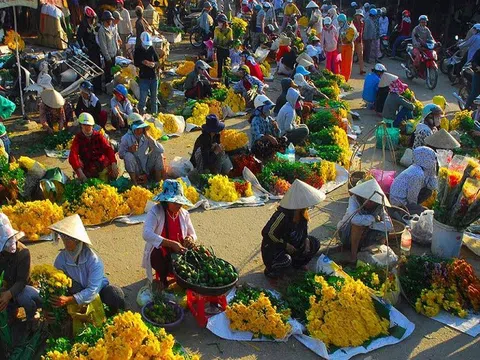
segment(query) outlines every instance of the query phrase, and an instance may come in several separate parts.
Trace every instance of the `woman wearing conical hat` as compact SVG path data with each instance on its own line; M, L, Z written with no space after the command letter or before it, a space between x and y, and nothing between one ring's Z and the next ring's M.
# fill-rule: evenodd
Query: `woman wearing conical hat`
M277 210L272 216L262 231L263 238L261 247L262 257L265 266L264 275L270 278L277 278L282 276L283 272L291 266L297 270L308 264L318 251L320 246L319 240L308 234L308 223L309 219L308 208L315 206L325 199L325 194L309 185L297 179L285 195L280 204Z
M351 250L351 262L356 262L358 252L359 248L375 244L383 243L385 239L385 231L389 232L393 229L393 225L385 207L390 207L390 204L385 194L375 179L371 179L356 186L350 190L350 197L346 213L341 221L336 225L339 231L340 239L344 245L350 246Z
M72 279L72 285L69 296L52 297L53 305L57 307L62 307L71 304L89 304L99 294L102 301L109 309L108 316L114 315L119 311L125 309L125 297L121 288L115 285L111 285L105 276L103 260L91 249L92 243L78 214L63 219L49 227L54 233L55 241L61 239L64 245L64 249L60 251L54 263L55 268L63 271L66 275Z

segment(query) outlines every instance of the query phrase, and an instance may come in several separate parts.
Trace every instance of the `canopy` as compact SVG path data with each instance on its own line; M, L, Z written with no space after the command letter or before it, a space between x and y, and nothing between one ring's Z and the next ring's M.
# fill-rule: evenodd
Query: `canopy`
M34 8L36 9L38 4L37 0L2 0L0 3L0 8L3 8L15 6L23 6L27 7Z

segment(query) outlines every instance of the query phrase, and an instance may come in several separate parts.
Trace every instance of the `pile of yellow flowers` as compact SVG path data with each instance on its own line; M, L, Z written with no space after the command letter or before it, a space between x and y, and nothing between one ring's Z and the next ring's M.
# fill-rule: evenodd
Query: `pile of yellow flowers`
M221 132L220 136L220 142L224 147L226 151L232 151L246 146L249 140L247 134L243 132L237 130L231 129L226 129Z
M117 191L117 189L109 185L102 184L97 187L93 186L88 187L82 194L78 201L75 203L70 204L68 201L63 204L65 211L68 215L72 215L76 213L80 216L85 225L94 225L103 223L111 220L119 216L129 214L130 208L123 198Z
M1 210L10 220L14 229L22 231L26 234L27 239L34 241L38 240L43 235L51 233L48 227L64 218L63 209L59 206L49 200L42 200L44 201L22 202L18 202L14 205L7 205L2 207Z
M194 106L192 114L193 115L186 120L189 123L195 124L196 125L201 126L206 123L206 118L210 113L210 109L208 105L209 104L197 102Z
M336 167L334 162L327 161L325 160L320 161L322 162L318 162L313 165L313 169L316 170L319 175L323 181L323 183L327 183L327 182L335 180L337 175Z
M163 130L165 134L173 134L178 132L179 131L179 127L174 115L170 114L166 114L160 113L157 115L157 119L163 124Z
M239 198L234 182L230 181L228 177L223 175L215 175L208 180L209 185L205 192L205 196L210 199L214 201L225 202L233 202L238 200Z
M130 214L137 215L143 214L146 205L148 201L152 199L154 195L147 189L140 186L132 186L129 190L122 194L124 199L130 210Z
M238 17L234 17L232 20L231 24L233 32L234 38L234 39L238 39L245 34L248 26L248 23L244 20Z
M18 46L18 51L21 52L25 49L25 43L21 36L16 32L13 30L8 30L4 38L4 44L8 46L8 47L11 51L15 51Z
M458 291L456 284L452 284L448 287L439 286L434 283L430 289L423 289L420 296L416 301L415 305L416 311L430 317L434 317L443 309L456 315L462 318L466 317L468 313L461 304L461 297Z
M173 89L172 83L167 81L163 81L160 85L159 90L160 96L161 94L162 99L167 99L172 95Z
M195 63L191 61L185 61L184 63L180 65L176 71L177 74L182 76L186 76L187 75L193 71L195 67Z
M246 107L246 103L245 100L241 94L236 94L233 89L234 88L230 88L227 94L227 97L225 101L225 105L229 106L234 113L245 111Z
M452 131L458 129L461 123L462 119L471 117L472 112L468 110L463 110L465 111L460 111L455 113L454 117L450 122L448 131Z
M186 79L186 77L184 76L178 79L175 79L171 81L172 86L174 89L183 90L183 85Z
M20 156L17 161L17 163L11 163L10 166L11 170L13 170L11 165L15 164L23 169L30 171L36 164L41 167L41 168L46 169L44 165L41 163L29 157L25 156Z
M338 290L327 283L323 276L315 276L315 281L321 285L316 295L310 297L310 307L306 314L308 323L307 330L312 337L320 340L325 343L327 347L332 345L339 347L354 347L359 346L369 339L382 335L387 335L389 327L389 320L380 318L375 309L370 292L366 286L359 280L356 281L350 278L345 279L344 285Z
M149 127L148 130L149 135L152 136L153 139L157 140L161 138L162 136L162 131L155 126L154 122L148 122Z
M267 78L271 76L271 68L269 63L267 62L269 61L264 61L260 66L263 76Z
M217 61L214 61L209 70L209 75L214 78L217 78L218 76L218 65Z
M178 178L177 180L182 186L185 197L193 204L195 205L199 200L200 196L198 192L194 186L188 185L187 184L182 178Z
M199 355L190 355L186 356L174 353L175 339L162 328L149 329L142 320L140 314L127 311L114 317L112 323L105 326L104 335L94 346L90 346L84 343L74 345L69 353L56 351L50 351L44 356L42 356L42 360L85 360L89 359L96 360L117 360L140 359L151 359L180 360L189 359L200 360Z
M251 332L256 336L261 336L272 337L276 339L284 339L291 330L291 325L285 321L290 315L289 311L282 313L277 312L276 307L272 305L270 299L262 292L257 301L251 301L248 306L241 303L236 303L227 307L225 312L227 317L230 321L230 328L234 330Z
M221 103L217 100L213 99L209 99L203 102L209 105L209 114L213 114L217 116L218 119L223 119L223 114L222 107Z
M350 161L352 154L346 132L338 126L334 126L331 135L333 139L335 144L339 146L342 151L342 153L339 159L339 163L347 167L349 166Z
M68 150L71 148L73 142L73 138L69 140L68 143L64 144L60 144L56 145L55 150L59 151L63 151Z

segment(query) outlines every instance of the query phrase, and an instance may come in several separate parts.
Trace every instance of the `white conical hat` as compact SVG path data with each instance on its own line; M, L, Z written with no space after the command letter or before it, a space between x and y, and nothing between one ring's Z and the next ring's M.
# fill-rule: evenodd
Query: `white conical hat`
M394 81L398 79L398 76L395 75L390 73L384 73L381 78L378 86L379 88L381 87L385 87L390 86L390 84Z
M452 149L459 148L461 145L451 134L444 129L440 129L440 130L427 137L425 140L425 144L432 147L440 149Z
M65 102L65 101L61 94L52 88L53 89L48 89L44 90L41 94L41 98L44 104L51 108L58 109L64 106Z
M372 179L357 185L350 190L350 193L359 196L363 198L374 202L381 205L385 204L385 206L390 207L391 205L388 199L378 183L375 179Z
M300 180L296 179L281 201L279 205L283 208L291 210L308 208L316 205L325 200L326 196L324 192L313 187Z
M85 243L92 246L91 240L90 240L85 228L79 215L76 214L71 216L67 217L60 221L50 226L49 229L50 229L61 234L64 234L77 240Z

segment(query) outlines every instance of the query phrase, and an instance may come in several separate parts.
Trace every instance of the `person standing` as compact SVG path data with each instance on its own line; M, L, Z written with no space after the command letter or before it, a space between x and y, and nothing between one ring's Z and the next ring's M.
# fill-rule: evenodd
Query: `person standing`
M337 18L340 27L339 30L339 47L341 54L342 58L340 72L345 78L348 83L351 75L353 63L353 51L354 53L353 43L356 33L355 28L351 25L348 24L346 14L340 14Z
M110 11L105 11L102 15L102 24L98 31L98 42L100 49L102 55L104 59L104 68L105 84L108 84L112 79L111 68L114 64L118 49L117 40L115 33L113 26L112 28L114 18Z
M122 45L123 43L119 34L118 27L119 24L123 19L119 12L115 10L112 14L114 19L113 22L112 27L114 34L114 38L116 39L117 47L117 55L121 55L121 51Z
M214 23L213 19L210 13L212 10L212 6L210 2L206 1L203 5L203 9L197 21L198 26L199 26L202 31L203 35L203 40L205 41L211 38L212 28L212 27Z
M480 50L477 50L472 59L472 67L473 73L471 87L469 96L467 99L465 106L466 109L470 109L472 107L473 103L476 98L480 93Z
M307 4L306 8L307 16L309 19L309 24L308 26L316 31L316 36L320 38L322 33L323 27L323 17L318 5L318 4L313 1L311 1Z
M365 63L370 63L370 58L372 50L373 43L375 39L376 33L375 24L374 19L376 15L376 9L370 9L369 14L365 20L364 26L363 39L363 58Z
M223 68L225 65L230 53L229 49L233 42L233 32L231 27L229 26L227 17L223 14L219 14L217 18L217 22L218 26L214 29L214 45L217 50L218 73L218 77L222 79L223 72Z
M123 56L127 57L127 52L126 47L128 42L128 38L133 35L133 31L129 11L124 8L124 0L116 0L117 7L117 11L119 12L121 19L117 26L119 35L122 42L122 50Z
M363 39L364 33L364 16L362 11L358 8L354 16L353 24L357 31L358 35L354 42L354 50L357 55L358 59L359 67L360 71L360 75L365 75L364 60L364 55L363 57L364 49Z
M380 15L379 20L380 36L382 37L388 35L389 31L389 19L387 15L387 9L383 7L382 9L381 7L381 17Z
M337 29L333 26L331 17L324 17L324 28L322 34L322 46L326 55L326 68L334 73L338 73L338 66L336 66L337 57L338 53L338 34Z
M139 74L140 99L139 102L139 110L141 114L145 113L146 100L148 95L150 95L150 114L157 114L157 103L158 87L157 70L159 58L152 45L153 45L152 39L150 34L144 31L140 36L142 44L142 47L135 49L134 56L134 64L140 69Z
M140 5L135 8L135 11L137 18L135 25L135 30L136 38L135 49L140 48L142 47L142 43L140 37L142 33L146 31L145 26L145 21L143 17L143 9Z

